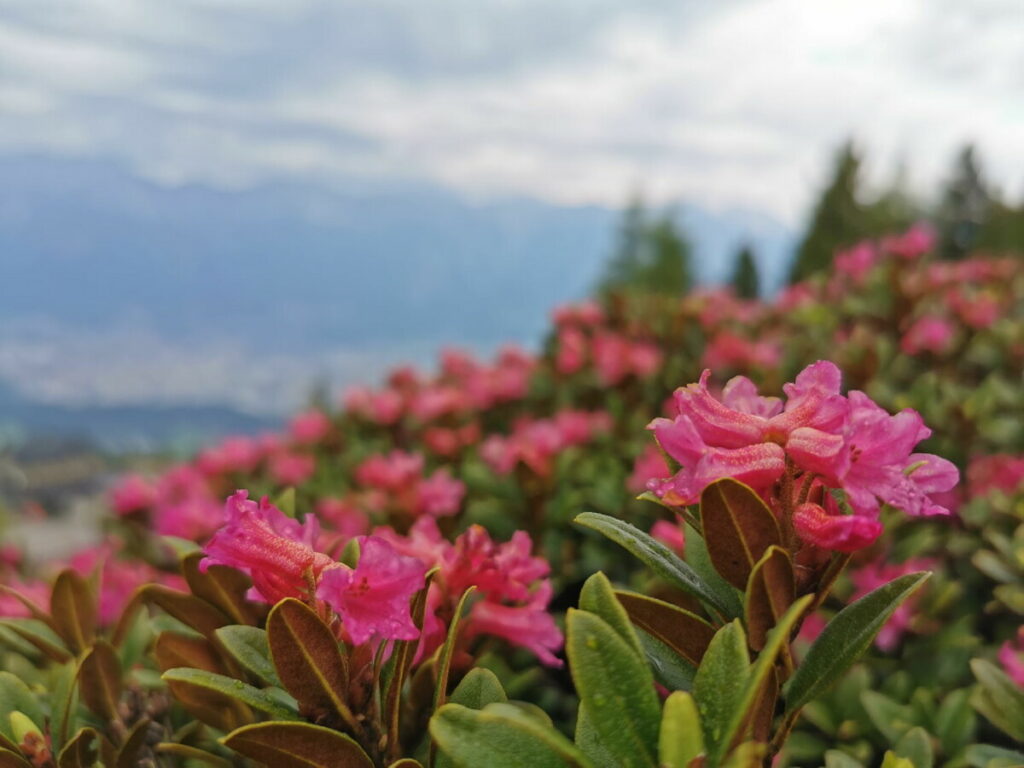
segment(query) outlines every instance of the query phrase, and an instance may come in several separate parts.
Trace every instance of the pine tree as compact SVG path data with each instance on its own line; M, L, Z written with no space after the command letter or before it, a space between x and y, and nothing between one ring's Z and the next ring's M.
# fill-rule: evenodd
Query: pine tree
M603 295L625 291L635 291L678 294L686 293L693 285L690 265L691 251L689 243L678 227L671 213L664 212L652 218L647 212L642 202L637 198L625 211L619 233L619 242L599 284L599 292Z
M945 189L938 214L940 237L939 252L945 259L962 259L976 247L983 228L992 213L993 202L972 145L967 145L961 150L956 159L950 180Z
M735 294L740 298L747 299L753 299L758 297L760 289L758 272L752 249L749 244L744 244L740 249L736 257L734 271L731 281Z
M857 200L861 159L852 142L848 140L837 154L832 177L815 209L810 226L798 249L790 274L790 282L796 282L830 267L835 249L852 244L865 235L866 224L864 207Z

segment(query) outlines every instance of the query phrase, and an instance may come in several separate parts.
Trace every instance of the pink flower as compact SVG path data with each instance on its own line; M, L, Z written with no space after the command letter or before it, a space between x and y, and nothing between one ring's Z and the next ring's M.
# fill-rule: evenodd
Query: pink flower
M355 469L355 480L362 485L389 491L399 491L410 486L417 481L423 472L424 460L422 455L395 450L387 454L370 456Z
M1018 630L1016 642L1007 641L999 649L998 658L1008 676L1024 689L1024 625Z
M546 610L551 597L551 584L545 581L527 605L508 605L491 601L481 601L474 605L466 631L472 636L484 634L500 637L512 644L525 648L533 653L542 663L552 667L561 667L563 662L554 655L563 646L564 638L552 616Z
M288 428L289 434L293 442L302 445L311 445L322 441L330 431L331 425L330 418L320 409L311 409L293 417Z
M231 473L248 473L253 471L263 456L264 446L251 438L242 436L228 437L218 445L204 450L199 455L196 461L196 465L201 472L208 477Z
M979 457L971 461L967 470L968 481L971 496L976 497L984 495L994 490L1001 491L1005 493L1012 493L1024 487L1024 456L1015 456L1003 454L998 454L987 456Z
M623 380L630 373L629 342L618 334L607 331L600 331L594 335L592 343L592 353L599 380L605 386L614 386Z
M912 260L918 258L932 250L936 239L934 231L928 223L920 222L915 224L902 235L893 237L887 237L882 240L882 249L905 260Z
M856 283L862 282L866 275L878 263L879 253L871 242L863 242L847 250L837 253L834 260L835 270L837 274L850 279Z
M333 563L331 558L313 549L319 537L319 524L312 515L302 523L287 517L264 497L258 503L248 499L248 491L240 490L228 498L225 507L226 522L203 548L206 555L199 567L204 570L214 564L226 565L242 571L252 578L255 593L268 602L275 603L283 598L308 596L309 589L324 570Z
M376 536L359 537L360 554L359 561L355 569L339 564L323 572L316 594L337 613L353 644L360 645L372 638L407 640L415 639L419 634L410 614L410 601L413 595L423 587L426 569L423 564L414 558L401 555L385 540Z
M919 558L900 564L892 564L879 561L865 565L852 571L850 576L856 589L848 602L852 602L899 577L911 573L934 568L934 561ZM921 593L917 592L899 606L879 633L874 642L883 651L889 652L895 649L903 635L911 626L916 606Z
M632 473L627 481L627 487L631 493L639 494L646 490L649 481L664 478L672 473L658 445L648 444L641 455L636 459Z
M803 541L819 548L844 552L853 552L871 545L882 532L882 525L880 521L872 517L860 515L845 515L840 513L831 497L826 497L826 508L818 504L805 503L798 506L793 515L793 523L797 534Z
M154 531L160 535L174 536L197 541L205 539L217 526L221 518L221 508L213 494L204 475L191 465L181 465L168 471L157 481L152 523Z
M331 528L344 538L349 539L367 533L369 526L369 522L365 513L357 506L344 500L333 497L324 497L316 502L315 509L318 518L329 523Z
M374 423L382 425L392 425L400 419L404 408L404 401L400 393L390 389L374 392L366 388L351 388L345 394L343 402L346 409Z
M271 457L269 467L270 476L279 484L289 486L295 486L300 485L310 478L315 473L316 463L313 456L289 451L281 451Z
M2 585L27 598L43 611L48 612L50 607L51 585L41 580L25 580L16 575L5 577ZM14 596L4 591L0 591L0 617L23 618L30 617L30 612L24 604Z
M156 498L155 490L151 483L138 474L130 474L121 478L111 491L111 505L116 514L123 515L147 509L152 505Z
M949 350L955 334L955 328L947 318L937 315L925 315L914 322L901 339L901 349L905 354L914 355L924 351L941 354Z
M465 493L465 485L459 480L452 478L448 469L444 468L436 471L428 478L421 480L417 486L418 500L418 508L414 514L424 514L436 517L457 514Z
M564 376L573 374L582 369L586 361L587 351L587 340L583 332L574 326L566 326L561 329L558 335L555 362L555 368L558 373Z
M770 368L776 366L781 358L781 348L774 341L754 341L727 330L722 330L714 335L706 347L702 359L703 365L713 368Z

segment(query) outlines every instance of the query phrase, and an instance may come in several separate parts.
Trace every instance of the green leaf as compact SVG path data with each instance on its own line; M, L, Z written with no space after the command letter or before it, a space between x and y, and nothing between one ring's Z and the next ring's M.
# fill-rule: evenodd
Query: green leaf
M697 667L687 661L674 650L660 640L641 629L638 634L646 658L657 681L671 691L680 690L691 690Z
M183 744L170 742L160 742L154 746L154 752L158 754L168 754L180 757L188 761L186 765L191 766L195 763L200 763L218 768L233 768L232 762L199 748Z
M354 732L359 728L346 700L349 678L347 662L332 631L309 606L294 598L286 598L275 605L267 620L267 640L276 671L283 686L299 703L301 710L312 720L338 726L346 723Z
M977 727L977 718L970 704L970 691L966 689L954 690L943 700L935 719L934 730L940 741L942 753L946 755L956 755L973 741Z
M681 691L676 691L669 696L664 703L659 740L659 768L688 768L691 761L705 751L700 719L695 700L691 694Z
M50 733L53 750L59 753L60 749L64 746L74 729L75 723L75 715L78 705L78 664L74 661L69 661L64 664L61 669L57 670L52 685L50 727Z
M433 579L439 569L435 567L425 574L424 585L412 599L410 614L414 624L420 632L420 638L407 641L398 641L393 645L391 658L385 666L380 683L383 691L384 715L388 744L395 745L400 742L400 720L403 702L402 695L406 680L421 639L427 598ZM429 667L427 663L421 669Z
M825 752L825 768L864 768L863 764L851 756L844 752L836 749L831 749Z
M1018 741L1024 741L1024 690L993 664L981 659L973 659L970 663L972 671L979 682L981 686L973 692L970 700L975 709L999 728Z
M701 493L700 515L703 534L711 560L717 571L729 584L738 589L745 589L752 570L770 546L782 545L781 534L775 516L760 497L748 486L731 478L723 478L708 485Z
M275 718L286 720L297 720L298 716L296 711L282 705L277 699L267 692L230 677L202 670L189 668L176 668L165 671L161 677L170 684L173 692L175 686L204 689L233 698L252 708L263 712Z
M881 768L915 768L913 763L908 759L898 756L891 750L885 753L882 761Z
M592 764L580 750L555 729L544 725L518 708L506 703L492 703L479 712L453 703L441 707L431 719L429 730L433 739L458 768L593 768Z
M487 668L475 667L466 674L453 691L450 697L451 702L473 709L480 710L489 704L507 702L507 696L497 676Z
M685 531L685 560L693 569L710 590L718 596L720 602L729 608L724 617L728 620L742 616L744 611L739 592L725 581L717 571L711 561L704 538L697 528L687 524Z
M730 744L722 741L727 737L731 738L730 725L743 697L749 671L749 661L745 636L738 619L720 628L712 640L697 671L693 692L697 704L704 736L704 740L708 753L720 756L729 748Z
M216 629L215 636L222 647L245 669L263 681L274 686L283 687L277 675L270 657L270 650L266 631L256 627L241 625L230 625Z
M607 515L589 512L578 515L575 519L576 523L598 531L627 550L669 583L711 605L722 614L729 614L729 605L697 575L695 571L662 543L625 522Z
M138 599L157 606L169 615L205 636L210 637L217 628L227 625L232 622L222 611L203 599L159 584L149 584L139 589ZM115 633L116 637L121 633Z
M18 743L10 723L10 713L15 712L21 712L41 729L45 724L44 716L35 697L24 682L14 675L6 671L0 671L0 734L8 740L16 744Z
M223 565L211 565L204 571L198 566L205 556L201 551L184 556L181 560L181 570L193 595L206 601L221 611L235 623L241 625L257 624L261 617L254 608L254 604L245 597L252 584L251 579L239 570Z
M910 760L915 768L933 768L934 762L934 755L930 735L922 728L918 726L909 730L895 745L894 751L897 756Z
M574 742L594 764L596 768L618 768L618 760L602 742L600 734L595 727L585 704L581 702L577 709L576 727L574 734Z
M458 635L459 628L466 605L471 595L476 590L475 586L470 586L463 593L457 605L449 626L445 642L440 651L437 666L437 682L433 702L433 712L446 702L448 679L455 646Z
M746 589L745 612L748 640L752 649L759 650L764 647L768 630L775 625L795 599L795 574L790 553L781 547L771 546L754 566Z
M634 593L620 591L615 594L631 621L638 627L653 636L672 649L687 662L695 667L699 665L704 654L715 633L715 629L706 621L697 615L664 601Z
M144 717L136 721L117 753L115 768L135 768L139 765L138 754L147 741L150 731L151 719Z
M972 768L1017 768L1024 765L1024 753L990 745L977 744L967 747L964 757Z
M796 711L814 699L836 682L869 647L875 636L899 605L911 595L930 576L930 572L919 572L903 576L873 591L842 610L830 621L812 646L786 687L785 696L788 711Z
M579 609L593 613L600 617L619 634L621 638L639 654L643 652L640 642L625 610L611 584L603 572L598 571L588 578L581 589L579 600Z
M787 647L795 626L813 597L807 594L789 608L774 628L770 630L764 647L744 678L742 691L735 700L735 705L717 742L708 739L708 756L713 765L729 749L733 742L741 737L745 726L753 721L760 696L765 687L770 681L776 658ZM772 682L772 692L777 693L777 683ZM772 696L771 704L775 702L777 696ZM742 660L746 661L745 649ZM742 629L737 633L742 637Z
M294 487L288 487L281 492L272 503L287 516L291 518L296 518L296 492Z
M889 743L895 743L914 726L914 713L910 707L902 705L881 693L870 690L861 692L861 701L872 723Z
M332 729L308 723L270 721L243 726L233 731L222 739L223 743L236 752L273 768L374 768L374 764L357 742L347 735Z
M0 626L8 629L22 639L29 643L48 657L59 663L66 662L74 656L67 648L61 638L45 623L37 619L25 618L6 618L0 620Z
M602 619L588 612L570 609L567 618L567 649L573 681L603 747L618 759L621 767L655 765L658 726L660 718L660 709L650 670L641 656Z

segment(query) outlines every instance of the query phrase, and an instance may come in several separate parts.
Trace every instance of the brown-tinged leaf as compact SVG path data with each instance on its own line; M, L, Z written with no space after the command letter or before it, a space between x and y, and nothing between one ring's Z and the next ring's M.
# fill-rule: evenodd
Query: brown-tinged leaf
M262 617L256 604L246 599L246 594L252 583L248 576L236 569L221 565L210 565L205 572L200 570L199 563L206 556L201 552L195 552L183 558L181 562L181 569L192 594L208 602L230 617L233 623L245 625L256 625Z
M33 768L32 764L21 755L5 749L0 749L0 768Z
M795 599L795 574L791 555L781 547L771 546L758 562L751 573L746 591L745 608L748 633L748 642L751 648L758 651L764 647L768 630L773 627Z
M704 537L711 561L717 571L727 582L738 589L745 589L751 572L766 550L773 545L781 545L781 535L778 524L772 512L754 491L744 484L730 478L723 478L707 486L701 494L701 520Z
M149 731L151 720L144 717L135 723L121 747L117 752L113 768L134 768L139 764L138 757L141 750L145 745Z
M272 721L246 726L235 730L222 740L224 744L239 753L274 768L374 768L373 763L363 750L351 737L328 728L306 723L278 722Z
M355 731L360 730L347 704L348 688L348 669L346 660L332 631L311 608L295 598L288 598L278 603L271 611L267 623L267 637L274 665L284 688L299 702L301 712L312 720L337 725L346 724Z
M207 601L190 594L182 592L157 584L149 584L142 588L142 599L147 603L156 605L167 613L206 637L211 637L216 629L231 623L225 614Z
M773 734L772 727L779 696L780 686L778 673L776 669L772 667L767 676L752 712L752 735L754 740L767 743Z
M167 754L177 756L193 762L198 762L218 768L232 768L232 762L206 751L189 745L169 742L160 742L154 748L154 752L161 754Z
M698 666L715 632L714 627L702 618L666 602L635 593L616 591L616 596L634 624L663 642L694 666Z
M99 757L99 735L96 730L90 727L85 727L78 731L75 735L60 752L57 763L59 768L91 768Z
M92 590L84 578L74 570L68 569L61 572L55 581L51 595L51 613L54 629L73 653L78 654L87 649L95 637L96 619L96 602Z
M389 765L388 768L423 768L422 764L418 761L410 758L404 758Z
M187 636L172 632L161 632L154 646L154 654L161 672L180 667L189 667L222 674L226 672L217 653L207 639Z
M119 719L118 708L122 690L122 674L121 663L115 650L108 642L100 640L96 642L88 653L83 658L79 667L79 688L82 699L90 710L101 718L110 721Z

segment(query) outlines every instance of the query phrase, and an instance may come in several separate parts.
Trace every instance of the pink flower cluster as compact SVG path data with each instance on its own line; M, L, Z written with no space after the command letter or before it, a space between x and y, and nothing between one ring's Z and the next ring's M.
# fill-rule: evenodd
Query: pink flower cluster
M723 329L712 336L703 353L702 364L707 367L732 369L771 368L777 365L781 359L782 353L780 345L774 341L763 339L755 341L730 330Z
M421 426L444 420L457 421L473 413L491 408L498 404L519 400L526 396L531 376L537 364L534 358L516 347L508 346L501 349L493 365L485 365L459 350L445 350L442 354L441 372L437 377L426 381L410 369L400 369L390 377L386 387L378 391L365 388L349 389L343 401L349 411L372 423L387 425L394 424L406 417L412 422Z
M789 472L793 489L806 489L803 499L822 497L820 503L809 501L798 505L792 521L804 542L827 549L850 551L869 545L880 533L880 504L889 504L913 515L949 515L930 495L951 489L959 479L956 466L937 456L912 452L915 445L931 434L918 413L908 408L892 416L859 390L842 396L840 371L832 362L820 361L805 368L793 382L784 386L787 401L759 395L754 384L744 376L731 379L717 398L708 388L709 371L705 370L699 382L675 391L679 415L674 419L656 418L649 426L663 450L682 467L672 478L650 481L649 488L672 505L694 504L707 484L728 476L750 485L781 512L801 499L779 499L777 483ZM848 510L829 493L810 494L814 488L842 490Z
M371 456L355 469L355 479L357 483L376 492L369 497L367 504L370 508L378 510L389 509L415 518L421 515L438 516L453 515L458 511L465 493L465 485L460 481L453 478L447 468L438 469L428 476L424 475L425 460L422 455L395 450L387 454Z
M999 491L1009 494L1024 489L1024 455L1018 456L1003 454L996 454L976 458L969 463L967 470L968 487L971 497L978 497L993 491Z
M661 350L650 342L633 340L619 333L605 329L596 330L589 334L577 324L564 324L558 334L554 365L557 372L562 375L571 375L580 371L590 362L596 371L600 383L606 386L614 386L632 376L641 379L648 378L660 368L663 358Z
M290 597L326 604L339 616L341 635L356 646L374 639L413 639L420 636L411 618L410 600L422 586L427 568L440 566L440 574L431 587L419 656L428 655L442 643L456 602L467 587L476 586L482 599L475 603L466 626L466 639L487 633L532 650L544 663L559 664L553 653L561 647L562 637L547 610L551 595L547 562L531 555L530 536L520 531L506 545L493 542L485 530L475 525L451 543L442 537L433 517L421 517L406 537L381 527L373 535L357 537L360 553L356 568L350 568L321 551L322 537L317 519L310 515L302 523L288 517L264 498L258 502L249 499L246 491L238 491L226 501L225 523L205 546L201 569L223 564L246 573L254 581L250 598L271 603Z
M473 603L465 622L464 637L467 641L480 635L491 635L532 651L544 665L561 666L562 662L554 655L562 646L564 638L547 609L552 596L552 586L547 577L550 567L544 558L531 556L532 542L527 532L517 531L509 542L501 543L494 542L484 528L474 524L451 544L442 537L434 520L422 517L414 525L408 537L403 537L386 528L377 529L377 534L391 542L397 550L417 558L426 567L440 569L428 593L428 613L424 622L424 636L418 653L420 657L431 654L444 640L445 629L457 602L467 588L474 585L480 598Z
M555 457L569 447L587 443L598 434L610 430L612 422L608 413L562 410L550 419L521 419L517 421L510 436L492 435L481 444L480 454L484 461L498 474L505 475L513 471L517 465L522 464L541 477L547 477L551 474Z

